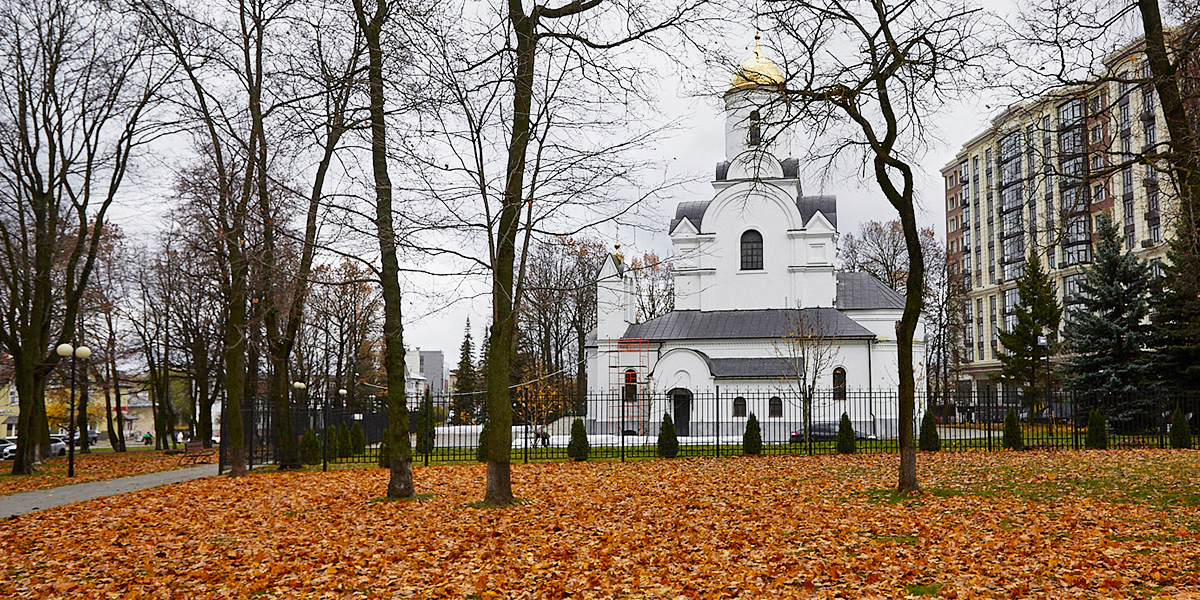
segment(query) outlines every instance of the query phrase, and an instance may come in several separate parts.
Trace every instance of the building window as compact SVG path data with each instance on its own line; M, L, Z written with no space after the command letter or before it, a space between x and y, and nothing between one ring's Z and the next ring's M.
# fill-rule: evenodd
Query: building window
M763 239L761 234L755 230L748 230L742 234L740 243L741 251L741 270L763 270Z
M847 394L847 383L846 370L842 367L836 367L833 372L833 398L837 401L845 401Z
M761 142L761 117L758 110L753 110L750 114L748 146L758 146Z
M623 400L627 402L633 402L637 400L637 374L635 370L630 369L625 371L624 376L624 384L622 390L623 396Z
M774 418L779 418L783 416L783 406L781 398L777 396L774 396L769 399L769 417Z
M744 397L739 396L734 399L733 404L733 417L747 417L747 403Z

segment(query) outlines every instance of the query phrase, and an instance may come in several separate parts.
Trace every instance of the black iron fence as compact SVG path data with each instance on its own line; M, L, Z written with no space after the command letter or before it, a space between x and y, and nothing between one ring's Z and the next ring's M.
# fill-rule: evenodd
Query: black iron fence
M743 436L751 414L759 422L764 454L811 454L836 452L835 441L839 421L844 413L855 431L858 452L896 452L899 448L898 392L892 391L822 391L806 397L793 389L743 391L723 388L707 394L678 390L662 394L636 393L590 394L585 397L517 391L513 395L512 461L566 460L572 421L582 419L589 439L591 459L630 460L656 457L663 416L671 415L679 445L678 456L728 456L742 453ZM1025 447L1048 449L1084 448L1088 415L1097 410L1106 421L1109 447L1167 448L1172 413L1179 408L1195 431L1200 422L1200 394L1142 393L1104 395L1064 392L1029 394L1016 392L919 395L916 400L917 428L925 414L931 412L943 450L1002 450L1004 421L1011 411L1017 418ZM327 402L318 396L286 407L301 463L310 465L379 464L388 417L381 397L349 403L337 397ZM408 399L410 439L416 464L477 461L483 414L483 393L473 396L448 395ZM254 398L242 405L243 443L249 467L280 462L276 403L268 398ZM228 446L223 418L220 459L222 470L228 466Z

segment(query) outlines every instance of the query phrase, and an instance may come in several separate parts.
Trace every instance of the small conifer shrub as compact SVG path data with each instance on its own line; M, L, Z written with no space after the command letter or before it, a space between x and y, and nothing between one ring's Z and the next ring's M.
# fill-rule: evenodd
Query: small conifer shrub
M590 448L583 419L577 418L572 421L570 439L567 451L568 457L575 461L581 462L587 460Z
M1023 439L1023 435L1016 412L1014 408L1010 408L1005 418L1004 425L1002 443L1004 448L1015 450L1023 450L1025 446Z
M483 425L479 435L476 456L478 462L488 462L488 449L489 423L485 422Z
M1190 425L1184 413L1177 407L1172 416L1171 422L1170 441L1171 447L1175 449L1188 449L1192 448L1193 443Z
M932 411L927 410L922 419L919 435L918 446L921 451L937 452L941 450L941 443L940 436L937 430L936 421Z
M352 455L360 455L365 454L366 445L365 440L365 436L359 423L355 421L351 423L349 435L351 444L351 451Z
M305 431L301 438L299 450L301 463L310 465L321 463L321 446L316 433L314 429L310 428Z
M762 441L761 428L758 420L754 413L750 413L747 420L745 430L743 436L743 451L745 455L756 456L762 454Z
M840 420L836 441L836 448L838 453L843 454L854 454L857 450L857 444L855 432L851 422L847 414L843 413Z
M657 445L657 452L658 456L666 458L673 458L677 456L678 452L678 442L676 434L675 426L670 414L664 414L660 429Z
M1089 449L1107 449L1108 445L1108 435L1105 420L1102 414L1097 410L1093 409L1089 415L1085 443L1085 447Z

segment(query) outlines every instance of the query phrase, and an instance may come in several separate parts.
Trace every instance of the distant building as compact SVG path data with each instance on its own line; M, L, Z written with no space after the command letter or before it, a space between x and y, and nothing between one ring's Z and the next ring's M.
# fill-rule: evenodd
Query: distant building
M795 398L796 371L789 364L788 338L802 333L802 327L829 340L833 356L817 384L832 401L821 406L813 421L835 421L846 411L858 432L895 436L898 424L895 403L847 403L847 391L895 391L899 381L895 327L903 312L904 298L867 273L835 273L838 234L836 197L804 195L801 182L803 165L791 155L792 129L779 125L781 73L756 44L753 56L743 63L725 96L726 161L717 166L712 199L681 202L668 229L674 249L675 311L638 324L633 276L618 253L605 259L597 280L598 328L587 348L588 390L587 423L590 432L608 434L632 430L636 434L654 434L664 414L671 414L680 436L740 435L751 412L761 420L764 441L786 441L790 431L802 428L799 410L785 411L782 404ZM918 370L924 362L924 343L918 326L913 363Z
M945 185L948 256L951 271L965 285L967 300L961 308L964 322L964 381L983 397L996 395L998 385L989 379L1001 369L999 332L1013 327L1019 298L1016 282L1022 275L1029 254L1036 253L1057 289L1065 309L1081 301L1080 290L1084 267L1092 261L1094 219L1107 212L1122 231L1124 247L1155 265L1165 257L1166 241L1172 234L1165 214L1173 201L1166 176L1160 179L1152 158L1166 151L1168 135L1154 89L1148 82L1137 86L1129 81L1149 76L1140 40L1106 59L1107 72L1092 85L1054 91L1008 108L992 121L992 126L965 144L956 158L941 169Z

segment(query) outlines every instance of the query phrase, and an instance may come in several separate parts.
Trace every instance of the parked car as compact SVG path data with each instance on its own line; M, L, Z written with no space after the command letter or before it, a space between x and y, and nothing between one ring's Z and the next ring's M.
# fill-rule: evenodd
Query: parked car
M0 459L5 460L9 460L15 457L17 446L14 438L0 440ZM62 436L50 435L50 456L64 456L67 452L67 448Z
M814 442L823 442L836 441L839 425L837 422L817 422L812 424L811 431L811 440ZM802 429L798 431L792 431L789 437L789 443L804 443L804 433ZM856 440L873 440L878 439L876 435L861 433L856 431L855 436Z
M88 441L89 445L93 445L97 444L98 440L98 431L88 431L87 433ZM77 431L71 439L72 444L74 445L80 437ZM66 440L66 434L59 437L61 437L65 443Z

